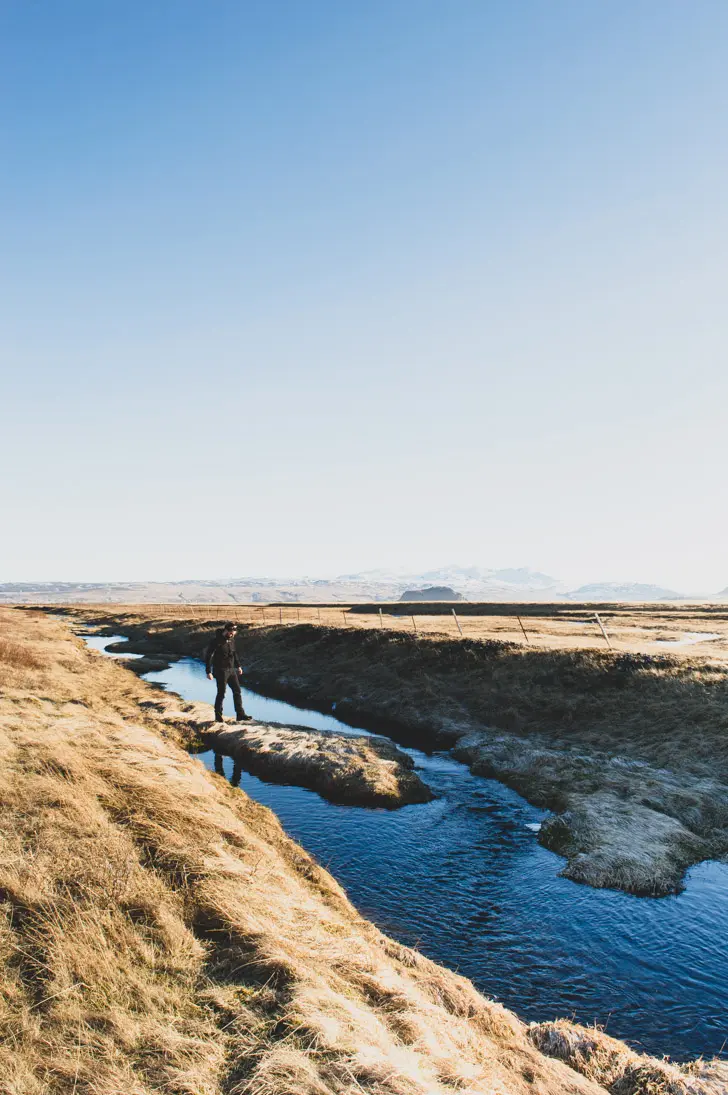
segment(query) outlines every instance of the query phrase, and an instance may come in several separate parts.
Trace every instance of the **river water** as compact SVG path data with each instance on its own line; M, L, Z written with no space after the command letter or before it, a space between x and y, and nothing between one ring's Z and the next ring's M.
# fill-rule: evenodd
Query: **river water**
M198 759L235 782L252 797L274 810L287 832L335 876L359 910L390 935L470 978L485 995L499 1000L527 1021L564 1017L604 1026L608 1033L650 1053L678 1058L728 1054L728 866L709 861L690 870L685 893L660 899L638 898L615 891L591 889L558 877L564 861L538 844L537 832L544 813L498 782L478 777L444 751L429 755L407 748L423 778L438 796L432 802L391 811L331 805L309 790L266 783L234 767L232 759L205 752ZM332 717L243 690L246 711L256 719L362 734ZM214 684L207 680L201 662L184 658L166 670L144 676L191 700L213 701ZM97 650L120 637L96 639Z

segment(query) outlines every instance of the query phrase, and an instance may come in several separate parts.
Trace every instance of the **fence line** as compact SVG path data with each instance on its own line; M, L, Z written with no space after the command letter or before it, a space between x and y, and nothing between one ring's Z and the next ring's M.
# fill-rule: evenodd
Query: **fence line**
M452 639L505 641L541 649L598 648L604 643L609 651L625 649L625 642L633 650L644 644L654 653L660 648L656 643L657 629L669 629L672 634L662 638L664 652L669 652L669 639L678 639L689 618L666 607L650 613L625 605L623 610L611 607L601 613L586 605L569 607L566 611L573 614L535 614L522 617L518 612L510 613L506 602L500 615L491 610L481 615L467 611L459 615L454 607L440 605L441 612L416 611L404 601L399 607L388 602L387 611L373 603L361 612L352 604L206 604L181 601L173 603L76 603L73 607L99 613L140 613L172 620L192 620L210 624L230 619L248 627L316 626L365 630L374 628L388 632L414 635L421 639L446 636ZM63 610L64 603L16 603L20 607ZM714 618L713 629L728 617L728 607L726 613ZM705 653L705 644L693 653Z
M598 625L607 644L608 648L612 649L611 648L611 643L609 637L600 617L598 613L595 612L595 618Z

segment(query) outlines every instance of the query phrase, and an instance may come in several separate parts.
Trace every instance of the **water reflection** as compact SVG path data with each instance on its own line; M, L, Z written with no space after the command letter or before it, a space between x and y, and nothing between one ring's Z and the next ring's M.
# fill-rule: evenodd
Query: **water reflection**
M233 787L239 787L243 771L242 762L236 759L233 763L229 776L225 771L224 762L225 758L223 754L218 753L214 753L214 760L213 764L214 770L218 775L228 778Z
M681 639L676 640L668 639L656 639L654 643L662 648L666 647L679 648L694 645L708 641L713 641L722 638L721 633L711 633L685 632Z

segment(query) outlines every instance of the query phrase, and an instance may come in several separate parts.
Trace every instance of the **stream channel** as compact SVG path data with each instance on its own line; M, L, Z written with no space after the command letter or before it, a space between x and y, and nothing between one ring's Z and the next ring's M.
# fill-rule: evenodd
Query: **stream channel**
M475 776L446 752L425 753L408 747L418 771L437 796L434 801L393 811L332 805L304 788L266 783L234 766L231 758L208 752L197 757L275 812L287 832L336 877L360 912L391 936L470 978L482 993L500 1001L526 1020L541 1021L561 1017L599 1026L643 1052L680 1059L718 1055L728 1058L728 866L708 861L691 868L684 893L659 899L639 898L616 891L591 889L558 876L564 861L538 844L536 835L544 814L501 783ZM319 712L304 709L243 689L246 712L256 719L361 735L366 733ZM184 657L166 670L143 675L190 701L212 702L214 690L200 661ZM120 635L84 637L97 651L125 638Z

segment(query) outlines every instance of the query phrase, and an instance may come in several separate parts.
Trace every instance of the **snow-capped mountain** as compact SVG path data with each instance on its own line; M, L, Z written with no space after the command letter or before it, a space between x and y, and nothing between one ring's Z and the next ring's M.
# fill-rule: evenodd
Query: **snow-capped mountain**
M567 587L555 578L526 567L494 569L471 566L452 565L419 572L381 569L340 576L336 581L370 586L375 585L390 587L400 593L421 586L448 586L470 600L493 598L498 599L515 599L535 594L557 596L564 593Z
M601 582L584 585L568 593L567 598L577 601L662 601L683 599L685 595L658 585L639 583L627 583Z

